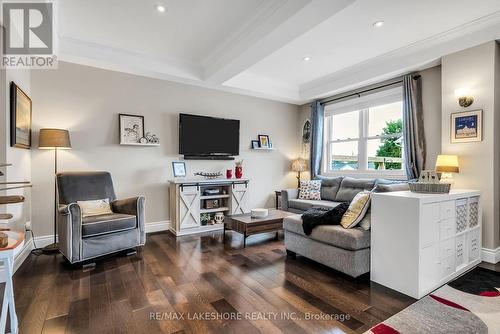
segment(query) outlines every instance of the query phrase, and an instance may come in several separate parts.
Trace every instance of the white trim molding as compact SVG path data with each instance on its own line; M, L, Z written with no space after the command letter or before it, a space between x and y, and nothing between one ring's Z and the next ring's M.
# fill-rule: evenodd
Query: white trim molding
M171 222L168 219L167 221L163 221L147 223L146 222L145 227L146 233L151 233L163 231L166 231L170 229Z
M17 255L14 259L14 267L13 272L15 273L17 270L19 268L29 255L30 253L33 248L33 241L31 238L30 240L26 241L22 249Z
M500 262L500 247L498 247L495 249L482 248L481 257L482 261L494 264Z

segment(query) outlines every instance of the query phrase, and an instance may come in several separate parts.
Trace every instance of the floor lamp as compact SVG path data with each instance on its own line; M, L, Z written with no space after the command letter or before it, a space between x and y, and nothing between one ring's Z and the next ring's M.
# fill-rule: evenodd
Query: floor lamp
M57 185L56 177L58 169L57 168L57 153L59 149L70 149L71 147L70 138L68 130L60 129L41 129L39 135L39 149L54 149L54 218L54 242L51 244L43 248L43 252L48 253L58 252L57 235Z

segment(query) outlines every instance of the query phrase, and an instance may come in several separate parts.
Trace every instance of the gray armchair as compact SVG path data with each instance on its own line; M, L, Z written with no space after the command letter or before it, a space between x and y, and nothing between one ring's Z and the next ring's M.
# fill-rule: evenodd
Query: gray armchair
M108 172L64 172L57 174L58 200L59 209L57 222L58 226L59 248L62 254L72 263L76 263L104 255L145 245L145 225L144 210L145 200L144 196L120 200L116 199L111 176ZM86 217L82 217L81 210L76 201L103 199L108 198L111 204L112 214L108 214Z

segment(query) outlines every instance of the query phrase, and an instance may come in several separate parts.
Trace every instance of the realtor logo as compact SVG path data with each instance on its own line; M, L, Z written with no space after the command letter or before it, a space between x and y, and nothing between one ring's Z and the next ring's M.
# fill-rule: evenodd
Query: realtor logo
M2 8L3 29L2 34L2 68L56 68L56 58L54 50L54 3L50 1L28 2L16 2L2 1Z

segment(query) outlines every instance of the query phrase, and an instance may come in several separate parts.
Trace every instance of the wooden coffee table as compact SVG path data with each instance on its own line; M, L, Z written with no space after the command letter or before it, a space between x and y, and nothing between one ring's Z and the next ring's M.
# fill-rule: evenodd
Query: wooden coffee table
M243 247L246 248L246 239L248 236L262 233L276 232L276 238L278 238L278 231L283 229L283 219L293 214L294 213L275 209L269 209L269 215L263 218L252 218L250 213L246 214L231 215L226 217L226 220L224 224L224 238L225 236L226 224L233 231L240 233L244 236Z

